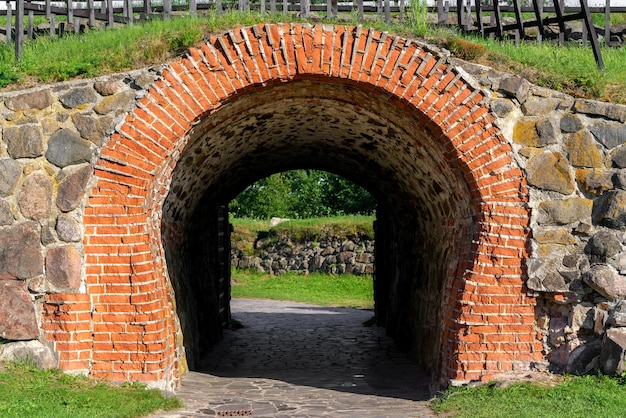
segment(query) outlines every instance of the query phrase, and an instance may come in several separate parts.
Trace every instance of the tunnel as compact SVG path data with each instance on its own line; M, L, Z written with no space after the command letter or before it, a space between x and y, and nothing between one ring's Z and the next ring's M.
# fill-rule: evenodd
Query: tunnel
M162 237L170 280L172 284L189 367L195 369L220 336L227 319L228 285L220 285L228 274L228 252L220 254L220 216L224 217L223 207L249 184L273 173L292 169L311 168L333 172L355 182L372 193L378 203L376 229L376 259L374 283L375 313L378 322L415 361L432 371L438 370L442 336L442 306L447 303L446 291L456 273L460 259L467 258L470 249L474 215L469 191L461 172L440 144L409 112L391 106L382 92L363 91L356 86L304 79L268 87L240 98L200 121L189 134L189 140L172 174L171 187L163 206Z
M85 210L85 297L90 302L91 333L84 335L91 376L153 382L164 387L174 387L188 367L194 369L219 338L228 319L228 273L226 213L221 209L245 187L270 174L293 169L318 169L334 173L365 187L377 200L374 300L378 323L416 363L423 365L441 384L486 379L505 371L529 369L533 361L541 358L541 344L537 339L534 297L526 291L525 259L529 252L530 210L525 176L489 107L489 98L463 70L450 64L445 55L415 41L363 28L329 25L271 24L228 30L159 69L150 88L137 96L136 105L100 150ZM116 255L102 254L102 242L116 242Z

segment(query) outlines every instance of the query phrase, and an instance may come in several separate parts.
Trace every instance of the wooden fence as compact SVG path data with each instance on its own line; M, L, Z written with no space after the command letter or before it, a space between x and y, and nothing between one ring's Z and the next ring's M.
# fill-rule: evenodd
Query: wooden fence
M333 17L340 13L356 13L361 22L370 17L390 22L392 18L403 22L409 18L410 2L419 0L354 0L350 1L324 0L90 0L77 1L63 0L58 1L48 0L31 1L27 0L5 1L6 9L0 11L0 16L6 16L6 24L0 30L0 35L4 35L7 42L14 42L16 58L21 56L25 36L31 38L47 31L50 36L58 36L68 31L79 32L87 28L112 28L148 19L161 18L168 19L175 15L192 15L200 13L218 13L228 9L243 11L254 9L264 13L297 13L306 18L314 13ZM583 23L581 39L591 45L597 63L600 68L604 66L599 47L598 34L603 35L605 45L622 45L623 39L611 33L610 14L615 13L626 13L626 7L615 8L610 6L610 0L606 0L606 6L593 8L587 7L587 0L580 0L580 7L564 7L564 0L555 1L554 6L544 7L544 0L531 0L532 6L522 7L522 0L510 0L511 6L501 6L498 0L436 0L436 6L427 8L429 13L436 14L438 25L454 25L467 32L475 32L483 36L514 39L518 42L523 39L534 39L540 42L546 39L554 39L561 43L567 42L570 35L565 23L578 20ZM594 27L591 21L591 13L603 13L605 17L605 28ZM46 25L35 25L35 16L45 16ZM551 25L557 28L556 33L546 33L545 28ZM530 14L535 19L523 19ZM514 17L505 20L506 15Z

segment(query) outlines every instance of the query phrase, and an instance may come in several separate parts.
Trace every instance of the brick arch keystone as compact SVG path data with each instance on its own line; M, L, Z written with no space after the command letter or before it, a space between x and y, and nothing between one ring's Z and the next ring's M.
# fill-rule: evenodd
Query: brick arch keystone
M194 124L247 92L302 78L351 84L360 89L382 91L394 105L414 114L426 131L439 141L460 169L471 194L476 225L470 257L461 261L446 295L440 368L447 381L486 379L498 373L525 367L541 357L541 346L534 329L534 299L525 294L523 261L527 254L530 210L527 206L527 190L523 173L512 160L510 144L502 137L486 104L485 93L472 86L471 81L438 54L419 42L359 27L293 24L268 24L230 30L222 35L211 37L205 44L166 66L158 79L101 150L84 214L86 294L52 295L44 306L44 323L48 338L54 341L62 368L87 370L92 376L116 380L140 380L167 387L178 380L177 329L160 239L160 213L172 172Z

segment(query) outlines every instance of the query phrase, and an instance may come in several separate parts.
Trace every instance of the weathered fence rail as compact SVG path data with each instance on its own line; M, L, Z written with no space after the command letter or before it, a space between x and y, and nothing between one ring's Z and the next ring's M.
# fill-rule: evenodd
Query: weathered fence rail
M245 11L253 9L266 13L296 13L308 18L312 13L323 14L330 18L340 13L357 13L362 22L367 15L389 22L393 19L408 20L412 0L354 0L350 1L324 0L87 0L80 1L62 0L13 0L0 2L0 22L4 16L4 27L0 27L0 33L7 41L15 44L16 58L21 56L25 37L32 38L47 31L50 36L57 36L69 31L78 32L86 28L113 27L153 18L169 18L175 15L192 15L198 13L219 13L230 8ZM499 5L499 0L436 0L436 5L428 8L428 13L438 16L436 22L440 25L454 25L467 32L475 32L483 36L495 36L499 38L513 38L518 42L523 39L534 39L540 42L545 39L555 39L562 44L570 38L566 23L580 20L583 24L582 34L579 39L590 44L599 67L604 68L600 52L598 35L603 36L605 45L622 45L625 39L612 33L610 15L614 13L626 13L626 7L611 7L610 0L606 0L605 7L588 7L587 0L579 0L580 7L565 7L564 0L554 1L552 6L544 6L544 0L532 0L532 6L522 7L522 0L511 0L512 6ZM605 14L605 27L594 27L590 16L595 13ZM48 23L35 25L35 16L44 16ZM558 29L546 34L546 27L552 25ZM513 16L506 23L504 16ZM533 19L523 18L533 14ZM529 34L531 27L536 29Z

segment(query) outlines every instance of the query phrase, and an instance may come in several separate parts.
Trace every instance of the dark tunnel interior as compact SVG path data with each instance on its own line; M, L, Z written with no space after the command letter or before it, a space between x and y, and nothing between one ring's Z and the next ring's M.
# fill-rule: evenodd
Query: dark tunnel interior
M473 229L471 197L463 175L432 132L427 132L419 123L420 118L378 91L362 91L357 86L326 81L304 79L265 87L241 96L199 121L191 131L174 170L169 193L164 204L161 231L167 267L189 367L194 371L202 357L220 339L222 332L219 296L221 289L217 277L225 259L218 251L220 235L218 217L224 215L218 209L255 181L277 172L303 168L333 172L366 188L378 201L376 230L375 307L378 322L414 360L432 371L438 369L444 321L442 307L448 302L446 294L461 260L470 253Z

